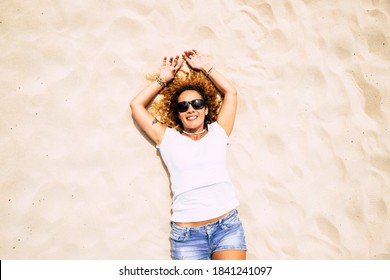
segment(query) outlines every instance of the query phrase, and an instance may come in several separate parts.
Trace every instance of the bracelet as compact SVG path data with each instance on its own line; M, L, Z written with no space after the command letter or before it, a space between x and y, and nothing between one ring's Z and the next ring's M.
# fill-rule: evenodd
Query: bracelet
M206 74L206 77L208 77L215 68L213 67L211 67Z
M159 85L163 88L167 87L166 86L166 83L162 81L162 80L159 76L156 80Z

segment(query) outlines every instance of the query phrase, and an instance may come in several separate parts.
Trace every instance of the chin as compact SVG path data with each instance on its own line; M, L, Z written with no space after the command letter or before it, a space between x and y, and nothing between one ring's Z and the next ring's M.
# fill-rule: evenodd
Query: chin
M190 129L196 129L200 127L204 128L203 127L203 123L202 122L190 123L186 122L184 125L185 128Z

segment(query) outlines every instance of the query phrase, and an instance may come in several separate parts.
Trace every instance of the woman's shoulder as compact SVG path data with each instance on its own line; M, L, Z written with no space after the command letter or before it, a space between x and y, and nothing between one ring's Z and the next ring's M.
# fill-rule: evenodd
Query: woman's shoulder
M216 121L211 123L208 125L209 130L210 129L219 130L224 130L222 126Z
M167 126L166 128L163 136L160 143L155 147L159 148L165 144L165 143L170 142L171 142L172 138L178 135L180 135L179 131L172 127Z
M228 134L227 136L226 132L222 126L216 121L208 125L209 131L212 131L217 134L222 135L224 137L228 138Z

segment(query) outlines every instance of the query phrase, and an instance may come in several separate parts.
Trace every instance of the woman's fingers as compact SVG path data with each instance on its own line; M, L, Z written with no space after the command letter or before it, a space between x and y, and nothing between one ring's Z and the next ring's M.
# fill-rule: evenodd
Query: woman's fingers
M184 62L184 59L182 58L180 58L180 60L178 55L177 58L178 60L176 65L175 68L176 71L180 69Z
M184 51L184 55L189 58L193 55L193 52L191 51Z
M176 66L181 64L183 63L182 58L178 55L174 56L176 57L169 57L169 60L168 57L164 57L162 66L169 66L176 67Z
M195 49L191 49L193 50L184 51L183 58L191 60L192 59L195 57L200 56L200 53Z
M177 55L174 57L169 57L169 59L166 55L163 59L163 63L162 66L171 66L175 68L175 69L179 69L185 61L190 62L192 58L199 55L198 51L195 49L191 50L184 51L182 55L181 56Z
M178 55L174 56L176 57L169 57L165 56L163 59L163 62L161 71L160 75L163 75L164 77L164 81L168 82L172 80L178 71L181 67L185 60Z
M177 55L174 60L173 66L176 67L178 63L179 59L179 56Z
M180 57L186 60L191 59L195 56L199 55L198 51L195 49L191 49L193 50L184 51L184 52L181 56L177 55L174 57L170 57L169 59L165 56L163 60L163 66L170 66L176 67L180 60Z

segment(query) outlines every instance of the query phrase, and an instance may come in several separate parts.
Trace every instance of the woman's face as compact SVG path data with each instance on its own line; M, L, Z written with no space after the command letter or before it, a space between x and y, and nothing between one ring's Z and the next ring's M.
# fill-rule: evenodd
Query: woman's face
M204 127L205 116L208 114L208 107L203 107L202 109L196 110L190 104L186 112L179 112L179 117L182 122L184 129L189 132L196 132L201 131ZM178 103L185 101L189 102L198 99L203 99L201 95L197 91L193 90L187 90L182 92L178 98Z

